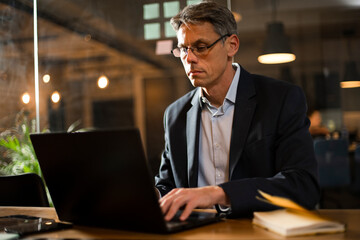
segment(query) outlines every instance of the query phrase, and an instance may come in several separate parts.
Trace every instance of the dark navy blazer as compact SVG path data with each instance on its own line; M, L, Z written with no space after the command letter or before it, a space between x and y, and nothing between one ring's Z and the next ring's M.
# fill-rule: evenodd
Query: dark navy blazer
M307 107L305 97L301 88L295 85L265 77L248 73L245 69L241 68L241 72L237 92L233 121L229 161L229 181L220 185L228 196L231 203L231 216L235 217L251 215L253 211L261 211L275 208L256 199L259 190L274 195L287 197L307 208L314 208L319 199L320 195L317 177L317 165L313 148L313 142L308 130L310 122L306 116ZM162 196L174 188L183 188L197 187L198 171L199 133L201 113L198 88L190 92L176 101L167 108L164 115L165 147L162 157L159 173L155 178L155 184Z

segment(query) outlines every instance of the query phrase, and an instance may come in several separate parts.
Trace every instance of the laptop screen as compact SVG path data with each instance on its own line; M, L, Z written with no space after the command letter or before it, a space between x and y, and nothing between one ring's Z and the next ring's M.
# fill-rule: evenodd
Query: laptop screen
M138 129L123 129L121 130L99 131L68 133L54 133L32 134L31 139L47 185L59 218L61 220L83 225L89 225L121 228L135 226L140 229L145 229L149 227L149 222L156 225L151 227L165 228L164 222L155 220L163 218L154 189L154 184L145 157Z

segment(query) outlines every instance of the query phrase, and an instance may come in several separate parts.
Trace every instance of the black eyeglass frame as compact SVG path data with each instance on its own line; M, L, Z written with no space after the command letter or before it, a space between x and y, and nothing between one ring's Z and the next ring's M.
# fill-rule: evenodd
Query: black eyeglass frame
M180 47L182 48L177 47L172 50L171 51L172 55L176 57L181 57L181 54L182 50L180 49L184 49L185 55L186 57L188 54L189 49L197 56L199 56L195 53L199 53L198 54L207 50L214 46L217 43L225 37L229 37L233 34L226 34L224 35L223 35L211 44L207 46L204 46L200 47L205 49L201 51L198 51L199 48L197 47Z

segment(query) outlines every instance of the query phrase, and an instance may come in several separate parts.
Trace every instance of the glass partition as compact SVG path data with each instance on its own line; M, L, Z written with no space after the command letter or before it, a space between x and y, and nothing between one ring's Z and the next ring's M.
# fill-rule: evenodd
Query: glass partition
M0 87L1 91L0 112L0 126L1 132L8 130L16 125L20 120L20 116L27 116L31 117L35 109L34 100L34 63L33 40L33 28L32 13L27 12L32 10L32 4L24 4L14 1L7 1L8 4L1 2L0 3Z
M36 131L35 112L34 56L34 42L33 27L32 2L18 1L0 1L0 94L1 98L0 103L0 175L7 174L18 174L26 171L40 173L34 152L32 150L29 134Z

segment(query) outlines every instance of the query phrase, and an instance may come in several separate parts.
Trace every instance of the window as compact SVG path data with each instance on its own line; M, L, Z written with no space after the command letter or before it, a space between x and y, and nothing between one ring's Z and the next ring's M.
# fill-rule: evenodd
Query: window
M163 3L164 15L165 18L170 18L176 15L180 10L180 3L177 1L172 1L168 2L165 2Z
M170 19L178 13L181 9L187 5L197 3L202 1L200 0L193 0L189 1L182 0L178 1L158 1L151 3L147 3L143 5L143 10L144 32L144 40L152 40L164 38L172 38L176 36L176 34L172 27L170 23Z
M159 3L155 3L151 4L144 4L143 9L143 16L144 20L156 19L159 18Z
M144 38L147 40L155 39L159 39L160 37L160 23L146 23L148 24L144 24Z

